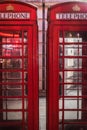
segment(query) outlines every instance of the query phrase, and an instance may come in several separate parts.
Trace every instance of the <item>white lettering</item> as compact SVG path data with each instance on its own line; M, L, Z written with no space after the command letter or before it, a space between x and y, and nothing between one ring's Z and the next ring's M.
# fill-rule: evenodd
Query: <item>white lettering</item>
M77 14L75 14L74 17L74 19L78 20L79 19L79 15Z
M71 14L67 13L67 19L70 19L70 15Z
M57 13L56 15L56 19L59 20L87 20L87 13Z
M30 19L30 13L22 12L20 13L0 13L0 19Z
M66 19L66 15L64 14L62 14L63 19Z
M72 12L71 17L71 19L74 19L74 14Z

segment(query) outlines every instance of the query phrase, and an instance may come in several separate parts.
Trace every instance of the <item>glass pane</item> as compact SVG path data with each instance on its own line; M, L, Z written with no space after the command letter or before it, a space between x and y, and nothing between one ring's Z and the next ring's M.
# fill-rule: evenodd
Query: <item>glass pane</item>
M82 85L74 84L75 83L71 84L68 84L64 85L64 89L65 95L70 96L82 96Z
M61 97L59 100L59 109L63 109L63 99Z
M24 31L24 43L27 43L28 41L28 32L26 31Z
M87 45L86 44L84 45L83 43L82 48L82 54L83 56L87 56Z
M0 45L1 49L0 57L1 56L22 56L22 45L14 44L2 44L4 45Z
M81 119L81 111L66 111L64 112L64 119L66 120L67 119L67 120L77 120L77 119ZM79 115L78 114L79 114ZM78 116L77 115L78 115Z
M59 68L62 69L63 67L63 59L61 57L59 60Z
M60 43L59 48L59 56L62 56L63 54L63 47Z
M2 116L4 116L4 120L6 120L8 119L9 120L22 120L22 112L7 112L5 113L4 111L4 115ZM6 119L6 115L7 117L7 119Z
M63 43L63 41L66 43L73 43L74 42L75 43L80 42L78 43L87 42L87 36L86 38L87 34L87 31L65 31L64 34L64 39L63 37L63 33L64 32L60 31L59 36L59 42L62 43Z
M64 55L67 56L82 56L82 45L78 45L72 44L74 45L65 45L64 48Z
M27 110L28 110L28 99L26 97L24 100L24 109Z
M22 96L22 86L20 85L14 84L11 84L7 85L2 85L1 87L2 91L2 95L5 96Z
M24 68L27 69L28 67L28 59L26 58L24 58Z
M12 58L8 59L2 59L2 68L0 69L18 69L22 68L22 59L16 58Z
M65 77L64 80L65 82L69 83L73 82L71 83L77 83L80 82L78 83L82 82L82 73L77 71L78 72L74 71L66 71L64 77Z
M2 79L2 82L0 83L14 83L14 84L18 83L22 83L22 79Z
M24 88L24 95L27 96L28 94L28 88L29 90L28 85L28 73L26 71L24 74L24 79L25 83Z
M2 78L4 80L11 80L12 78L12 80L16 79L20 79L18 80L22 79L22 72L3 72L2 75L3 73Z
M28 112L25 112L24 115L24 119L27 124L28 118ZM26 125L26 127L27 129L28 125ZM25 129L25 130L26 130L26 129Z
M59 43L63 43L63 31L60 31L59 34L58 38L59 36Z
M22 32L20 31L0 31L0 41L3 43L21 43L22 42L22 38L21 40L22 36Z
M13 100L12 98L6 99L6 98L1 100L3 100L3 109L7 109L5 110L10 109L15 109L13 110L18 109L16 110L21 109L22 109L22 99L18 98L14 98Z
M61 110L59 113L59 120L62 120L62 116L63 112Z
M64 37L64 41L68 43L69 42L71 43L76 42L74 43L79 42L81 43L82 42L87 42L87 36L86 38L87 32L85 31L65 31Z
M12 44L2 44L4 45L0 45L0 56L22 56L22 49L22 45L14 44L16 45ZM27 45L24 45L24 55L23 56L27 56L28 54L28 49Z
M24 45L24 56L28 56L28 46L26 45Z
M80 98L68 98L64 99L64 109L70 109L68 110L73 109L74 110L75 109L81 109L82 107L82 99ZM77 111L78 111L79 110L77 110Z
M83 96L87 96L87 84L85 84L87 83L83 84L82 89L82 94ZM87 77L86 76L86 78L87 78ZM86 80L87 82L87 79ZM83 81L83 83L84 83L84 82Z
M22 120L22 114L23 116L22 110L29 110L28 109L28 99L26 99L28 98L24 99L24 103L23 100L20 98L2 98L0 101L0 110L2 110L1 116L3 120L20 120L18 119ZM27 115L25 115L26 119L27 117ZM1 106L2 103L2 108ZM24 105L24 109L23 108ZM27 114L27 112L25 113Z
M59 74L59 83L62 83L63 81L63 73L61 71Z
M82 68L82 59L80 58L65 58L65 69L75 69Z

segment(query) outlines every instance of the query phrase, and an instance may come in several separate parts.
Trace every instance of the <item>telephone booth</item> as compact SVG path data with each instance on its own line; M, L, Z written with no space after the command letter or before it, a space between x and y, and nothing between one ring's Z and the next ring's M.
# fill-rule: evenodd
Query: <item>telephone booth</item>
M48 19L47 50L47 130L86 130L87 128L87 3L79 2L65 2L67 3L63 3L53 6L49 9L48 15Z
M5 2L0 2L0 130L38 130L38 124L39 120L38 113L39 115L38 108L38 59L37 34L37 21L36 23L37 18L36 13L37 9L31 5L26 4L24 3L11 1L11 2L7 1Z

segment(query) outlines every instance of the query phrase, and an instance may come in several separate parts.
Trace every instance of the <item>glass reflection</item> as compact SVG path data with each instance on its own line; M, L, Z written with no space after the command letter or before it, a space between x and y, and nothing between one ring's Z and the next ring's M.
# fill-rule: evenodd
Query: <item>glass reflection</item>
M27 31L24 31L24 43L27 43L28 39L28 35Z
M82 68L82 59L80 58L65 58L65 69L70 69L74 70L75 69Z
M63 121L69 120L69 122L72 121L81 121L86 120L87 122L87 96L86 98L87 94L87 31L60 31L59 36L60 36L59 41L59 61L59 70L60 68L59 77L59 90L58 94L60 98L59 99L59 108L60 112L59 113L58 112L60 121L65 120ZM60 77L61 75L61 79ZM68 127L67 128L68 130ZM73 128L74 130L74 127Z
M22 86L20 85L15 84L17 85L14 84L11 84L9 85L2 85L2 95L5 96L22 96Z
M75 84L66 84L64 85L65 95L70 96L79 96L77 95L82 96L82 85L80 85L73 83Z
M16 59L12 58L10 59L3 59L2 61L2 65L3 69L18 69L22 68L22 59L20 59L14 58Z
M0 31L0 68L0 111L2 111L2 113L0 113L0 121L14 121L18 120L20 121L24 120L24 117L23 117L25 110L29 109L28 108L28 103L27 96L28 92L27 91L28 87L27 83L28 81L28 79L26 79L26 75L27 71L23 70L26 68L27 70L28 54L28 47L27 43L28 39L28 35L27 31L14 31L10 30L12 31ZM11 129L11 128L10 124L8 128L6 125L6 129ZM20 126L19 130L23 129ZM25 120L27 120L27 115L25 116L26 117ZM3 128L1 127L0 127L1 129ZM27 94L25 93L27 92ZM26 115L27 113L26 111Z
M67 56L82 56L82 45L76 45L72 44L74 45L65 45L64 48L64 55Z
M65 42L66 43L79 43L77 42L82 43L83 42L87 42L87 37L86 37L87 35L87 31L65 31L64 34L64 39L63 36L63 31L60 31L59 36L60 36L59 41L61 43Z
M82 81L82 72L77 72L79 71L75 72L77 71L69 71L65 72L65 77L64 75L65 79L64 77L65 80L64 81L68 83L81 83Z
M28 46L26 45L24 45L24 56L28 56Z

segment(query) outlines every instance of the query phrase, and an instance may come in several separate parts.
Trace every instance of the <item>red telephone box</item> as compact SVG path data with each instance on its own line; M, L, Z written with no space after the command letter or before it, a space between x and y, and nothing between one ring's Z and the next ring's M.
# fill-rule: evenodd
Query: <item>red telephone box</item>
M87 128L87 3L77 2L69 2L67 3L59 4L54 6L49 9L48 16L48 22L47 53L47 130L78 130L76 129L82 130L86 130Z
M6 129L13 130L38 130L39 128L39 124L38 99L38 55L37 34L37 24L36 20L37 20L36 12L37 8L24 3L18 2L11 2L7 1L9 2L0 2L0 130L8 130Z

